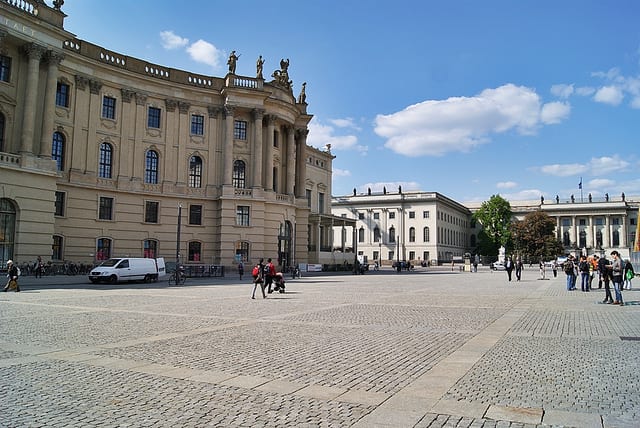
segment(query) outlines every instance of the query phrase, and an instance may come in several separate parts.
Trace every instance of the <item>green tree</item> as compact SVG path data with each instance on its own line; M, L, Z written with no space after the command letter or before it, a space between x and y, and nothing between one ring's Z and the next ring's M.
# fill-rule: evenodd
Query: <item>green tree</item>
M541 211L536 211L527 214L523 220L515 222L511 225L511 235L513 239L514 247L515 251L530 261L537 261L541 259L548 260L554 259L563 252L562 244L556 237L554 231L556 224L555 220L545 213Z
M480 208L473 215L474 219L482 225L482 230L478 236L480 253L486 255L496 255L500 246L509 247L511 242L510 227L512 216L512 212L509 202L499 195L494 195L487 201L483 202Z

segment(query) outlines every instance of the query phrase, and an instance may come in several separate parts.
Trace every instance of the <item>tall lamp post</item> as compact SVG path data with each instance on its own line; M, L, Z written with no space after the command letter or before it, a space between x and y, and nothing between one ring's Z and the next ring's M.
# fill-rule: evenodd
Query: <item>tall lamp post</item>
M176 270L180 263L180 251L181 229L181 216L182 208L181 204L178 204L178 212L177 227L176 248Z

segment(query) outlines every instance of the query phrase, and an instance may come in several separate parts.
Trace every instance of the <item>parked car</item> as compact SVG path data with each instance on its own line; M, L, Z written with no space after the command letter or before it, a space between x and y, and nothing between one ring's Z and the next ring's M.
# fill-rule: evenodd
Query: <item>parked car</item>
M500 270L506 270L506 268L502 262L496 261L498 262L495 262L491 263L490 268L497 271Z

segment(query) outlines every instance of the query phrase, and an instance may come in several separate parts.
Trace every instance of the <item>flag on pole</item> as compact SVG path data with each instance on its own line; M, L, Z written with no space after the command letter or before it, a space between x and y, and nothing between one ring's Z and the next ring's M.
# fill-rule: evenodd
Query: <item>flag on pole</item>
M580 181L578 186L581 191L582 187L582 178L581 176Z

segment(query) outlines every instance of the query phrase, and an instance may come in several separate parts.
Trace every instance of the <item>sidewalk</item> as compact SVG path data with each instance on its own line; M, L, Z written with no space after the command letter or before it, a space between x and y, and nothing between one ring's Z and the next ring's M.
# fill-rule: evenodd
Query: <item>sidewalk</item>
M174 426L399 427L536 427L551 426L598 427L635 427L640 419L640 374L637 360L640 353L640 291L625 292L626 307L599 304L605 298L602 289L586 293L565 291L564 276L538 281L536 270L525 270L522 282L508 282L504 272L461 273L441 270L401 273L381 271L358 275L315 274L287 282L287 293L251 300L250 277L241 283L235 278L193 279L182 287L168 287L166 283L146 284L92 285L82 277L21 278L22 293L0 293L0 427Z

